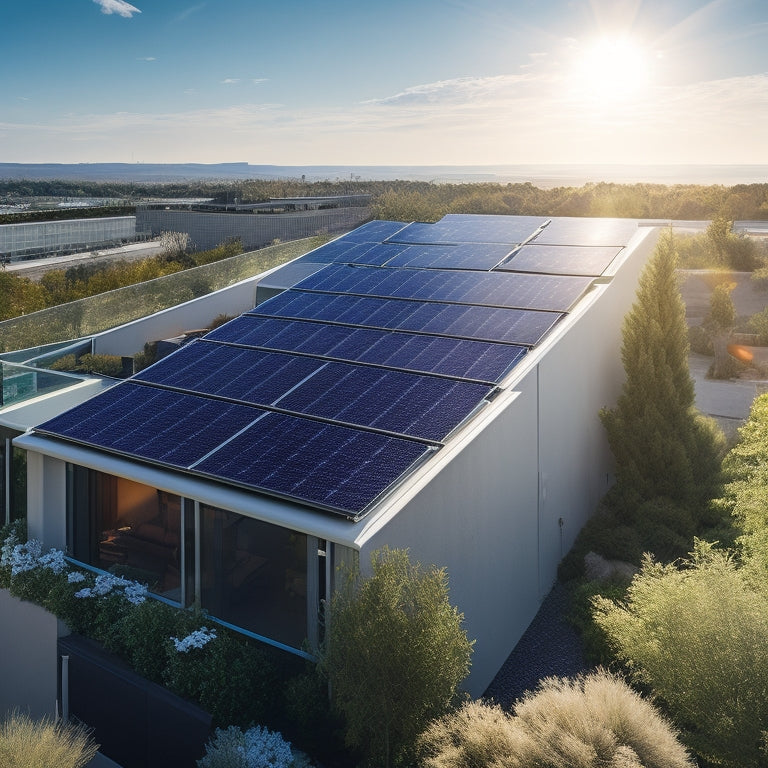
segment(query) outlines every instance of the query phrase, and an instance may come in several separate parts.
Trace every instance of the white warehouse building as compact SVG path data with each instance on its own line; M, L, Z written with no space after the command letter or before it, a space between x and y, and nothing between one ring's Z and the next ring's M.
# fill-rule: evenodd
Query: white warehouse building
M296 653L319 640L321 609L333 589L339 564L358 562L365 573L372 552L382 547L407 548L413 560L448 568L451 601L464 614L467 634L477 641L467 688L472 695L482 694L522 635L556 580L557 566L612 481L612 460L597 412L616 402L624 377L620 353L622 320L633 302L639 273L654 248L658 230L631 220L449 215L434 224L373 221L274 271L237 287L243 314L137 374L65 410L48 405L34 421L34 400L22 404L30 428L12 442L28 456L28 532L90 567L106 571L117 565L142 576L158 596L182 607L199 603L213 618L261 640ZM94 340L94 351L129 354L120 347L141 323L111 331ZM19 410L0 411L0 426L20 425Z

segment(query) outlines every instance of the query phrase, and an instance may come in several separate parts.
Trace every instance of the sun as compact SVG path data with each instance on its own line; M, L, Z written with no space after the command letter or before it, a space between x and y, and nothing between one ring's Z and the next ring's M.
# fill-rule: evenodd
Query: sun
M648 86L650 71L650 56L640 43L628 37L617 36L613 37L607 36L593 41L580 49L572 70L572 79L575 90L583 95L602 101L615 102L623 101L635 96Z

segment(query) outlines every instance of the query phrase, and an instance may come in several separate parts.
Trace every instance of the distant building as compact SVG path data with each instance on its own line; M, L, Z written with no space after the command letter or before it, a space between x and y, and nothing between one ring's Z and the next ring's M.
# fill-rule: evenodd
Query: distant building
M230 203L199 202L194 204L176 203L148 203L137 206L137 228L154 236L167 231L187 233L195 250L208 250L228 240L239 239L246 250L263 247L277 240L285 241L298 239L322 233L336 234L353 228L370 218L370 195L346 195L342 196L306 197L275 199L262 203L241 203L236 200Z
M153 593L179 606L198 604L215 619L299 655L319 640L323 607L334 590L339 565L358 563L365 572L372 551L384 546L409 548L412 559L448 568L451 600L465 614L467 634L477 640L468 690L476 696L484 691L536 613L555 581L557 566L612 481L612 460L597 412L615 403L622 383L621 323L634 298L638 275L655 244L657 230L630 220L448 215L436 224L373 221L258 279L198 301L223 303L244 314L104 392L83 384L0 411L8 462L11 443L27 460L27 516L29 533L91 568L107 571L116 566L152 584ZM95 338L93 351L126 354L117 347L130 335L137 348L171 323L169 311ZM179 308L193 318L196 303Z
M147 232L136 226L136 218L132 216L62 220L43 222L17 223L0 225L0 260L7 261L37 258L44 256L73 253L90 249L114 246L146 238Z

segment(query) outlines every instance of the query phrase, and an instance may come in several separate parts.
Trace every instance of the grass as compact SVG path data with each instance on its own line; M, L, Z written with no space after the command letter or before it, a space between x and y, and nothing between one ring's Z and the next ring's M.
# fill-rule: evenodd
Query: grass
M455 712L432 723L420 739L421 765L425 768L562 768L693 768L695 764L678 740L676 732L651 704L636 693L619 677L600 669L595 672L572 679L548 678L516 704L511 716L497 706L480 702L469 702Z
M48 718L36 720L25 714L15 711L10 713L0 727L0 768L82 768L88 764L97 753L98 747L91 738L88 731L80 726L58 723Z

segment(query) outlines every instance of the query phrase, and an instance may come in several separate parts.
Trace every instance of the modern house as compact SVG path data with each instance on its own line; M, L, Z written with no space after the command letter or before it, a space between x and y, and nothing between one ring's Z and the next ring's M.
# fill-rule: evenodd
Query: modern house
M408 548L412 559L448 568L452 602L465 614L465 627L476 643L468 691L482 694L555 583L557 565L612 481L612 461L597 411L614 403L624 378L620 354L622 319L633 301L639 272L656 244L656 230L631 220L449 215L434 224L373 221L250 283L252 308L127 380L79 395L79 405L45 411L12 445L26 454L29 533L95 570L119 570L149 583L156 596L183 607L197 602L218 621L300 655L319 640L325 600L333 590L339 566L358 563L365 572L372 552L383 546ZM101 351L108 351L109 339L125 338L125 328L103 337ZM0 410L0 427L10 419Z

